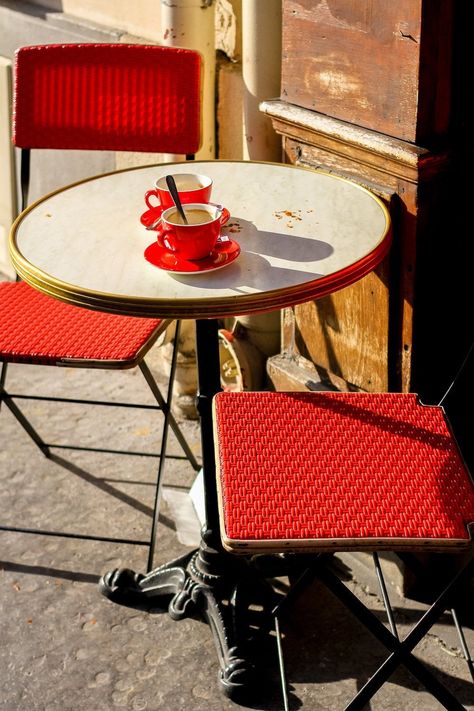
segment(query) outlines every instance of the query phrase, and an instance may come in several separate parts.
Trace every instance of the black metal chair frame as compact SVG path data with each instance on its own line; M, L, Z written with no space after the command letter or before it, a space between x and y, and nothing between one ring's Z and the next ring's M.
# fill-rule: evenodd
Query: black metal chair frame
M471 676L474 681L474 668L464 634L453 605L462 586L474 571L474 560L472 556L455 577L444 589L404 639L400 640L395 621L393 611L377 553L373 553L374 564L380 586L381 595L389 624L390 630L359 599L341 580L328 563L327 555L321 553L292 585L283 600L276 605L272 612L277 640L277 646L284 707L285 711L289 710L288 686L283 655L283 647L281 635L281 618L304 588L316 580L320 581L333 595L339 599L388 651L389 655L346 707L344 711L355 711L364 707L400 665L405 666L445 708L451 711L461 710L465 708L422 662L413 655L413 650L445 611L450 609L460 642Z
M401 664L449 711L460 711L465 708L422 662L414 656L413 650L445 611L450 610L470 675L474 683L474 665L455 606L460 593L468 580L474 573L474 554L471 550L455 574L438 594L436 598L403 640L399 636L386 584L377 551L372 553L375 571L388 621L389 629L360 600L342 581L331 565L332 556L322 553L307 557L310 561L304 571L292 582L286 596L271 610L276 638L284 707L285 711L289 711L288 687L284 661L281 631L281 618L302 591L315 580L320 581L374 636L388 650L389 655L357 693L346 707L344 711L357 711L364 707ZM474 342L470 348L456 376L440 402L446 411L450 408L450 401L458 388L461 377L467 370L467 364L474 360ZM399 553L399 557L409 562L408 553ZM292 557L299 558L296 552Z
M128 538L116 538L46 530L17 526L0 525L0 531L36 534L69 538L120 543L148 547L147 571L153 567L156 534L158 522L161 485L166 458L188 460L194 471L199 471L200 466L171 411L173 388L176 371L179 337L180 322L176 321L173 347L167 393L165 398L143 357L137 364L157 404L131 403L61 397L30 395L7 391L6 386L8 362L2 361L0 373L0 405L4 404L45 456L60 465L64 461L50 450L64 449L158 458L159 462L157 470L151 529L148 541ZM114 449L87 447L45 442L15 401L22 400L38 400L61 403L71 403L115 407L135 408L162 411L164 419L163 423L160 452L153 452L130 451ZM31 149L27 148L20 148L20 157L21 211L27 207L30 178ZM180 455L167 455L168 429L171 428L184 454ZM91 363L86 361L82 363L61 363L61 366L91 368ZM186 154L186 160L194 160L194 154ZM156 338L147 345L151 346Z

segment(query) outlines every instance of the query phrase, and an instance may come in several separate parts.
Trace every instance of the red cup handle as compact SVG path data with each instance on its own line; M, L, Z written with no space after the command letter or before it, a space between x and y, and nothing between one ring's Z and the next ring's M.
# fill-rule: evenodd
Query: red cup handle
M220 221L221 225L225 225L229 219L230 217L230 213L228 209L224 207L222 210L222 213L220 217Z
M177 251L171 245L170 243L166 241L166 235L172 233L172 229L168 227L164 227L162 222L160 222L156 229L156 233L158 245L162 248L172 252Z
M221 209L221 214L219 220L220 220L220 224L223 225L230 219L230 213L228 209L219 204L210 202L208 204L217 208Z
M145 194L145 201L149 209L156 209L156 208L161 206L161 204L158 191L155 189L151 190L148 190ZM155 204L149 201L151 197L155 197L159 200L157 204Z

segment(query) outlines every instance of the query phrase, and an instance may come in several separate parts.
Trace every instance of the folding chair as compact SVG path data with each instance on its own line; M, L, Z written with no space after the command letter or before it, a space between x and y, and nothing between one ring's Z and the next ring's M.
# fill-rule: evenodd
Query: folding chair
M152 567L160 488L166 452L168 427L172 429L185 455L177 458L187 459L197 472L199 465L170 410L179 331L177 322L167 396L163 396L143 357L170 323L159 319L136 318L90 311L49 298L18 280L0 284L0 398L47 458L54 458L51 449L66 448L160 457L156 485L152 528L149 542L91 536L96 540L112 540L149 545L148 569ZM20 48L16 54L13 117L13 142L21 151L21 209L28 205L31 148L126 151L182 154L192 160L201 142L201 56L195 51L157 46L101 44L76 44L72 45L42 45ZM7 363L17 363L88 368L117 369L139 367L153 395L155 405L43 396L34 399L102 405L160 409L163 413L160 454L85 447L45 442L17 405L18 399L31 399L30 395L8 392L6 388ZM48 535L67 535L50 531L36 531L28 528L1 526L1 530L42 533ZM79 538L92 537L69 534Z
M345 709L362 709L401 663L449 710L464 708L456 698L411 651L446 609L451 608L472 679L474 670L463 633L454 610L456 598L473 573L474 485L446 414L456 403L456 420L466 419L472 402L473 346L463 368L464 383L459 375L440 406L423 405L416 394L343 392L260 392L220 393L213 399L221 533L224 548L236 554L278 554L290 568L300 563L301 578L293 574L288 594L272 609L277 636L285 709L288 701L278 618L304 586L315 577L343 602L389 651L389 655ZM455 572L436 594L436 600L404 640L399 640L377 552L392 551L400 554L437 551L447 554L459 551ZM340 551L372 551L391 628L387 629L334 572L332 553Z

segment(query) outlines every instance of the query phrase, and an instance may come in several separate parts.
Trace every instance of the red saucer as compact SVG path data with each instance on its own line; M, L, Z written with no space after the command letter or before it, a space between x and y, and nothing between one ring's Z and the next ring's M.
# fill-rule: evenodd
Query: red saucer
M202 259L194 261L181 258L176 254L162 247L156 241L146 248L144 255L148 262L161 269L177 274L187 275L204 273L220 269L230 264L237 259L241 250L240 245L235 241L223 235L219 239L210 255Z
M162 208L158 206L158 207L148 210L140 216L140 222L146 227L148 227L161 216L162 212Z

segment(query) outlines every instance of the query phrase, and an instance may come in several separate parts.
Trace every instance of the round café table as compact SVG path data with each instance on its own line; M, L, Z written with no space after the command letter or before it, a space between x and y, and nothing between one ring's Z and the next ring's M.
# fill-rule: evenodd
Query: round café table
M125 569L111 571L101 578L101 592L117 602L157 605L160 596L171 597L169 613L175 620L197 611L203 615L212 630L219 658L221 686L229 696L247 687L255 676L255 666L247 649L247 613L252 603L250 591L258 577L251 562L224 551L220 543L212 420L212 398L220 388L218 325L219 318L274 310L316 299L352 284L370 272L387 255L391 240L390 218L382 201L359 185L333 175L299 167L259 162L199 161L136 168L95 177L61 189L35 202L18 217L11 230L10 253L18 275L33 287L60 300L86 308L133 316L195 319L204 486L206 519L200 548L145 575ZM168 173L199 173L213 178L212 201L227 207L231 216L222 229L222 251L208 264L209 270L192 272L189 266L167 262L157 248L155 233L143 226L153 220L144 203L144 193L153 186L156 179Z

